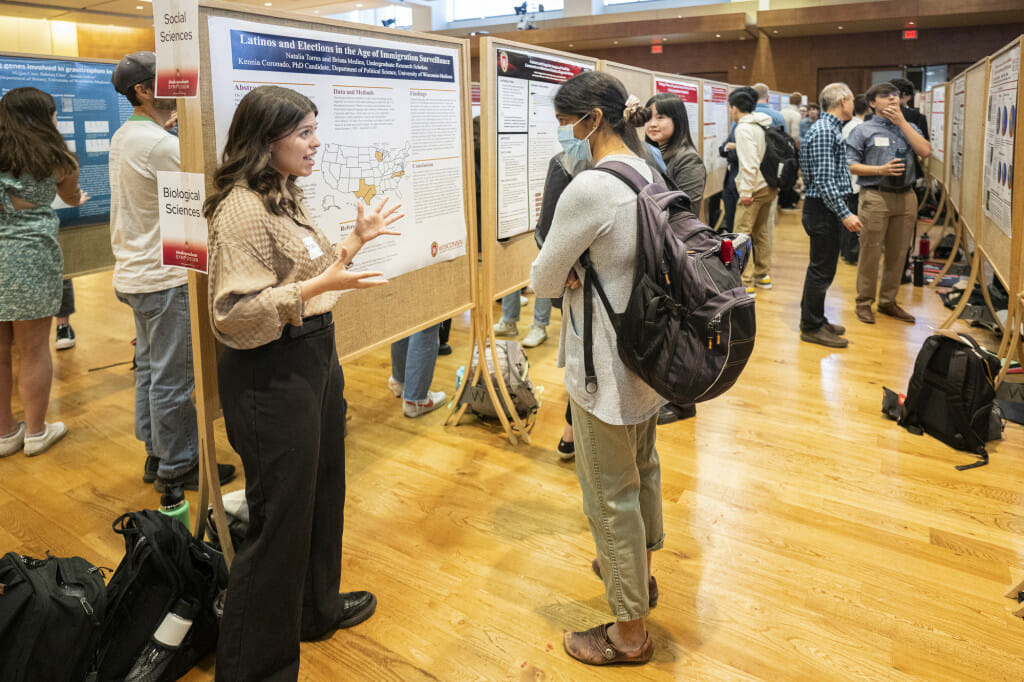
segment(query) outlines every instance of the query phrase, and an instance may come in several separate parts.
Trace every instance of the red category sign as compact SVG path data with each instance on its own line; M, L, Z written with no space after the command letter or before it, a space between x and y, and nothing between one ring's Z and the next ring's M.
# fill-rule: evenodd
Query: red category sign
M655 83L655 90L659 93L668 93L677 95L686 103L698 103L698 89L697 85L684 83L656 80Z

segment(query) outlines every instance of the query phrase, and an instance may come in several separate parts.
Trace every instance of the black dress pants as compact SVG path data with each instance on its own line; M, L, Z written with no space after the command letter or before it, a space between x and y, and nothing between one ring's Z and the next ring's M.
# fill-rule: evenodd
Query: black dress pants
M251 350L225 349L218 364L219 387L229 441L241 457L245 471L250 523L245 541L232 564L219 638L216 668L217 682L278 681L298 679L300 639L311 639L329 632L338 618L345 489L345 460L344 439L346 404L343 397L344 380L335 347L333 324L299 338L287 337Z
M811 332L823 326L827 321L824 311L826 293L834 278L839 255L841 234L845 229L837 215L819 198L805 197L802 218L803 226L810 239L809 252L809 262L806 272L801 303L801 314L800 327L801 331Z

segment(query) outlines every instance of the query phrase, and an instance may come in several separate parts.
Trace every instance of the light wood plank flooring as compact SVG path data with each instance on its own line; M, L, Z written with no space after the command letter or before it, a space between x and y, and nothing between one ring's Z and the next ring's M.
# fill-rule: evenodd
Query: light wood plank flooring
M916 351L946 312L933 291L905 286L901 300L919 319L913 327L882 316L873 327L858 322L852 312L855 268L841 264L828 301L829 318L849 327L850 348L838 352L799 341L796 324L808 243L796 212L783 212L777 230L772 291L759 291L757 351L736 388L698 409L697 418L659 429L667 544L654 561L662 598L649 623L656 649L653 662L641 668L594 670L570 660L561 649L562 630L587 628L610 619L600 583L589 571L593 550L572 465L560 464L554 449L561 431L566 397L556 359L557 310L548 343L530 352L533 381L545 388L532 446L510 447L495 424L466 419L460 427L441 427L439 412L411 421L386 388L390 355L381 350L346 364L347 397L351 405L343 589L373 589L380 601L372 620L323 642L303 645L304 680L679 680L1017 680L1024 679L1024 622L1010 615L1014 604L1001 595L1024 571L1024 429L1008 424L1005 440L991 446L991 465L962 473L952 467L972 460L929 437L911 435L881 415L882 385L905 390ZM116 567L124 548L109 526L122 511L158 505L157 493L140 481L144 455L133 435L132 321L128 308L116 301L107 273L78 278L77 348L56 354L51 418L67 421L71 432L61 444L37 459L17 455L0 460L0 552L80 554L99 565ZM456 367L466 362L468 315L454 321L454 355L439 359L433 387L453 393ZM239 464L218 425L220 460ZM186 679L212 680L212 655ZM525 335L533 303L519 326Z

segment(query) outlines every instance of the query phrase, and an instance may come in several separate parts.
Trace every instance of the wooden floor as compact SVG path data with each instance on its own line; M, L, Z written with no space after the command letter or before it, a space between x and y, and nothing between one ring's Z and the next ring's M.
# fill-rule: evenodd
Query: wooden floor
M904 286L901 302L919 318L915 327L881 316L873 327L858 322L852 313L855 268L841 264L827 304L829 319L849 326L850 348L837 351L799 341L796 324L808 243L795 212L782 212L776 235L772 291L758 291L758 347L738 385L718 400L699 405L697 418L658 429L667 542L653 562L662 597L648 624L655 643L654 660L645 667L598 671L572 661L561 649L562 630L587 628L610 619L601 584L589 571L594 547L582 511L574 469L556 460L566 395L556 366L557 310L548 343L530 352L532 379L545 388L532 446L510 446L495 425L466 419L460 427L441 427L439 413L410 421L386 388L390 357L385 349L345 365L350 422L343 589L371 589L380 601L372 620L321 643L303 645L302 679L319 680L677 680L1024 679L1024 625L1002 594L1024 571L1024 429L1010 423L1004 440L991 446L991 465L960 473L952 467L973 460L929 437L911 435L881 415L882 385L905 390L917 348L947 313L932 290ZM133 435L130 310L115 300L107 273L76 279L78 347L56 354L51 419L66 420L71 432L61 444L37 459L17 455L0 460L0 552L79 554L100 565L116 567L124 548L109 526L120 512L159 504L156 493L140 481L144 455ZM454 355L439 359L433 388L453 393L456 368L466 361L468 315L454 321ZM221 461L240 463L227 446L222 425L217 427ZM213 679L212 655L187 680Z

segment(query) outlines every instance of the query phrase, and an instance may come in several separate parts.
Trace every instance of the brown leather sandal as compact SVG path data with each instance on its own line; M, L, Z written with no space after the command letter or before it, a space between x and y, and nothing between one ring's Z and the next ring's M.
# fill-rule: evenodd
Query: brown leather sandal
M581 632L565 632L563 638L563 645L566 652L573 658L584 663L591 665L626 664L646 664L653 656L653 643L648 632L642 646L634 652L628 653L617 649L608 636L607 630L614 623L607 623Z
M657 582L653 574L649 579L649 607L652 608L656 607L659 597ZM592 562L592 570L600 579L601 577L600 567L597 557Z

